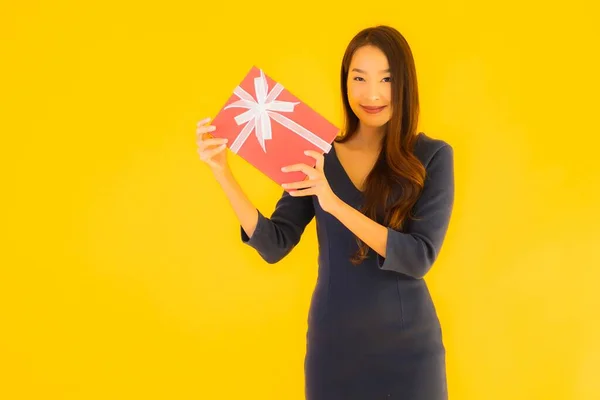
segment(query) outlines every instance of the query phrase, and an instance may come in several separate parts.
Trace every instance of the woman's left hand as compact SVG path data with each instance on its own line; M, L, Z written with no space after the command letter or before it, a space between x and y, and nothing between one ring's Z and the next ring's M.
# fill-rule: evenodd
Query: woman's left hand
M302 163L287 166L282 169L283 172L302 171L307 175L308 179L298 182L283 184L282 187L287 190L291 196L301 196L316 195L320 205L323 210L330 213L339 205L340 200L332 190L324 174L324 155L312 150L308 150L304 153L316 159L316 164L314 168Z

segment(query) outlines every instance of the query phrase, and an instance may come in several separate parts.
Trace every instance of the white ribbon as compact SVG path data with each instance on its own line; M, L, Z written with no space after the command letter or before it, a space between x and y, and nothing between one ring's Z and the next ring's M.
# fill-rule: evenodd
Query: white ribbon
M291 131L299 135L325 152L329 152L331 145L317 135L281 114L279 112L293 112L297 102L280 101L276 99L285 88L278 82L269 93L268 91L268 83L262 70L260 70L260 76L254 79L254 85L256 96L256 100L240 86L236 87L233 93L241 99L236 101L224 108L243 108L248 110L234 117L238 125L246 124L234 141L229 149L236 154L254 130L262 149L266 153L265 141L272 138L271 120L276 121Z

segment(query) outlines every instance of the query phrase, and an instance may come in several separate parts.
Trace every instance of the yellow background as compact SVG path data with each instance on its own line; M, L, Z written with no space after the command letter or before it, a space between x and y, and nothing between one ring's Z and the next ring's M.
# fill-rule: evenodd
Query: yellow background
M581 0L554 7L545 2L503 1L488 9L481 1L439 2L349 1L325 7L325 2L131 2L11 1L0 2L2 177L2 242L0 278L0 399L302 399L306 314L316 274L316 239L313 220L299 246L280 265L266 265L253 250L240 242L238 224L221 191L196 154L195 125L203 116L214 116L251 64L256 64L332 121L341 122L338 71L345 45L360 28L379 23L393 24L408 38L416 59L422 104L421 129L454 145L456 161L456 207L442 254L427 279L439 312L447 348L450 398L458 400L507 399L600 399L600 288L600 203L598 149L598 106L597 13ZM269 214L282 190L244 161L230 154L233 171L256 206Z

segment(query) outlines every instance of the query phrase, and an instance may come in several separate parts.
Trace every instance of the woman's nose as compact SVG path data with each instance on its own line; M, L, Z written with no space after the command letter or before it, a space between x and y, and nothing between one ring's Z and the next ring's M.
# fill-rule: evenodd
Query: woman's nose
M375 101L379 100L380 96L379 93L379 89L377 86L377 85L370 84L368 89L367 96L370 101Z

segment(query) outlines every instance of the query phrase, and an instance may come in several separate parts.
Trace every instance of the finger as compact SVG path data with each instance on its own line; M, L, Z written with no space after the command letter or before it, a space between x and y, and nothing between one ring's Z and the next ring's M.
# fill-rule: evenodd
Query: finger
M197 122L197 126L199 127L206 124L207 123L211 120L211 117L207 117L205 118L204 118Z
M214 156L222 151L226 148L226 144L224 144L209 150L199 151L200 157L201 160L206 161L211 160Z
M292 190L288 192L291 196L298 197L313 195L316 193L316 189L314 188L309 188L305 189L297 190Z
M209 138L207 139L203 139L197 140L197 142L198 148L203 150L213 146L218 145L226 144L229 140L225 138Z
M196 130L196 134L199 136L201 136L205 134L205 133L212 132L216 130L216 126L212 125L206 125L202 126L199 126Z
M300 189L304 188L313 187L317 185L321 182L321 179L307 179L309 180L299 181L300 182L286 183L282 184L282 187L286 189Z
M322 172L324 167L324 155L313 150L308 150L304 152L304 154L309 156L315 158L316 162L315 169Z
M290 172L299 171L304 173L308 176L312 178L316 178L316 173L315 175L316 170L313 168L305 164L294 164L282 168L283 173L284 172Z

